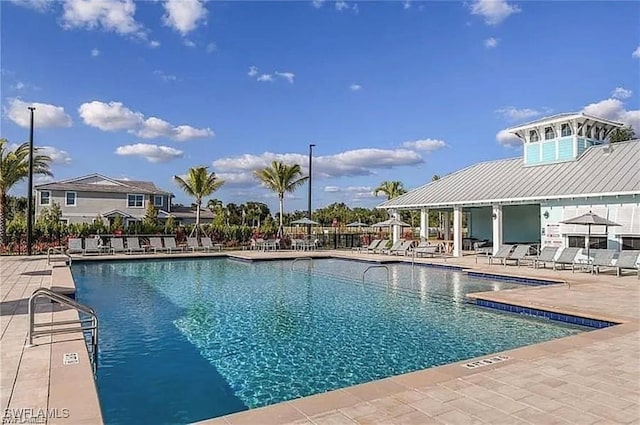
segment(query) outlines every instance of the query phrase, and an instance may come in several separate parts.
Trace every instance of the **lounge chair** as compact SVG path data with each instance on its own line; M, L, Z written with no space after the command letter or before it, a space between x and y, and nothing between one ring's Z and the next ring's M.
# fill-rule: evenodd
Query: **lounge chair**
M534 258L533 261L534 268L538 268L539 263L543 263L543 268L546 268L546 263L552 263L558 251L558 247L543 247L543 248L537 257Z
M79 253L83 253L82 240L81 238L69 238L68 243L67 253L70 254Z
M126 252L126 250L124 246L124 241L122 238L118 237L112 237L110 240L110 250L113 254Z
M188 237L186 238L187 244L187 249L192 251L193 252L204 249L199 245L196 237Z
M427 255L433 257L437 254L438 254L438 246L429 244L429 242L421 242L418 246L413 249L413 251L417 257L422 257Z
M514 247L514 245L502 245L495 254L489 257L489 265L493 264L493 261L497 259L499 260L500 264L506 265L505 259L509 256Z
M102 248L99 244L101 240L98 238L86 238L84 242L85 242L85 247L83 251L83 255L92 254L92 253L99 254L102 252Z
M154 254L158 252L159 251L161 252L166 250L162 243L162 239L159 237L150 237L149 240L150 247L148 249L153 250Z
M411 240L407 240L409 241L404 241L398 249L394 251L390 251L389 254L392 255L398 255L402 254L402 255L406 256L407 254L413 246L415 241Z
M392 243L390 242L392 241L384 239L386 240L381 240L377 247L371 250L367 250L367 254L369 252L376 254L374 253L382 253L387 250L387 246L388 246Z
M264 239L260 238L256 239L251 239L251 243L250 248L252 250L263 250L265 242Z
M581 248L569 247L570 248L565 248L561 251L559 255L553 262L553 270L556 270L556 265L562 265L563 270L565 265L570 265L573 272L576 264L575 261L577 255Z
M362 251L366 252L373 251L377 248L382 241L381 239L373 239L367 246L352 248L352 250L354 250L358 252L362 252Z
M201 241L202 247L205 251L209 251L215 249L219 250L217 251L222 251L224 245L220 243L213 243L210 237L201 237Z
M405 243L405 239L399 239L388 249L384 248L377 250L378 253L389 254L393 253L396 251L400 250L401 246Z
M605 249L594 249L590 251L593 256L593 260L591 263L591 273L599 274L601 267L606 268L614 268L613 260L617 250Z
M279 239L269 239L264 241L263 248L264 251L272 250L276 251L275 250L279 249Z
M505 266L506 266L507 261L515 261L517 266L519 267L521 261L527 259L530 249L530 245L517 245L514 250L503 259Z
M184 248L180 246L181 247L177 246L176 242L175 237L163 237L164 245L165 250L170 254L173 252L182 251L184 250Z
M617 272L618 277L622 275L622 270L627 269L636 270L638 275L638 279L640 279L640 265L639 260L640 251L634 250L629 250L627 251L620 251L619 255L615 265Z
M130 253L139 252L144 252L144 247L143 249L140 245L139 238L137 237L128 237L127 236L126 241L127 246L126 251Z

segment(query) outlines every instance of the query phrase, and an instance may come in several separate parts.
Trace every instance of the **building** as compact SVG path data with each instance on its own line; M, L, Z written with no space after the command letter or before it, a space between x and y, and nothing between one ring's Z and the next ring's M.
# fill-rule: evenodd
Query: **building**
M62 181L42 184L35 187L36 195L35 212L37 218L45 207L49 207L55 202L60 206L62 213L62 220L68 224L73 223L89 223L100 216L111 224L118 214L126 226L133 222L141 221L145 215L147 208L150 202L159 210L158 217L161 221L172 215L178 224L195 224L195 212L189 208L172 206L173 194L158 188L151 182L114 179L97 174L85 176ZM201 219L212 219L212 214L207 211L201 211Z
M428 211L433 210L444 212L446 224L450 221L449 214L453 213L453 239L448 227L445 228L445 238L453 240L453 255L458 256L476 240L489 240L495 253L500 245L507 243L532 243L544 246L583 247L588 242L591 248L640 249L640 140L608 144L607 139L610 132L623 124L580 113L556 115L507 129L523 141L523 157L479 163L445 176L380 205L394 214L401 210L421 210L421 236L426 238ZM590 240L587 241L588 226L566 225L559 222L591 211L621 225L616 227L592 226ZM463 215L466 223L466 235L463 235ZM394 229L394 238L399 238L399 229Z

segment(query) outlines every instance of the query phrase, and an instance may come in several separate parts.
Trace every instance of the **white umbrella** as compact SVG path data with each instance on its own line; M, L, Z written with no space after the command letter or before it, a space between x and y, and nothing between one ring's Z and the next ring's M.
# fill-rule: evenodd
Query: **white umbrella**
M291 224L312 225L318 225L319 223L315 221L309 219L305 217L305 218L300 219L292 221Z
M565 224L569 224L588 225L588 232L587 241L589 241L591 232L591 226L595 225L614 226L620 226L620 224L614 222L600 216L590 211L589 213L586 213L579 216L559 222ZM590 258L590 241L587 244L587 258Z

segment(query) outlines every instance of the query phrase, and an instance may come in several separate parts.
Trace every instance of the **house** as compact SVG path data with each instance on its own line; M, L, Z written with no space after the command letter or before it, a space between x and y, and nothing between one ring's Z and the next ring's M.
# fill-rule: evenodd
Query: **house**
M508 243L531 243L546 246L603 248L616 249L640 249L640 139L612 144L607 142L608 133L623 124L581 113L569 113L556 115L507 129L523 142L523 157L482 162L452 173L379 205L394 215L400 210L421 210L421 236L426 237L428 211L433 210L444 212L446 224L450 222L449 213L453 214L453 238L449 226L445 226L445 239L453 240L453 256L461 256L463 248L475 240L490 240L495 254L500 245ZM562 221L590 211L615 222L620 226L592 226L588 237L588 226L562 224ZM463 238L462 215L466 216L467 236ZM399 238L399 228L394 230L394 238Z
M144 218L149 203L153 204L158 210L158 220L164 220L170 216L174 217L177 224L191 224L195 222L195 212L189 208L181 207L173 208L172 203L173 193L158 189L153 182L114 179L98 174L94 174L61 181L42 184L35 187L36 194L35 211L37 218L45 207L49 207L55 202L60 206L62 213L62 220L68 224L75 223L90 223L97 217L102 217L111 224L118 214L126 226L133 222L140 221ZM212 218L212 213L201 211L201 219Z

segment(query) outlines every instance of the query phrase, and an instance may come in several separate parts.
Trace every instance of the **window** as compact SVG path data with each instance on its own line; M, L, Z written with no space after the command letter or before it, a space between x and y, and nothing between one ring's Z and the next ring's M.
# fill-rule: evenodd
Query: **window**
M144 195L140 194L129 194L128 197L127 206L130 208L141 208L143 207L144 199Z
M622 250L640 250L640 237L623 237L622 240Z
M545 140L555 139L555 133L552 127L546 127L545 130Z
M590 235L590 249L607 249L607 236L596 236ZM586 236L569 236L568 239L569 244L567 245L570 247L581 248L585 248L585 242Z
M68 225L69 223L69 219L67 218L60 218L59 221L61 224Z
M539 136L537 132L538 131L532 130L530 132L530 142L538 142L539 140Z
M50 205L50 201L51 193L50 191L43 191L41 192L40 193L40 205L44 206L45 205Z
M567 124L562 124L561 129L561 135L562 137L571 136L572 134L572 132L571 127Z
M67 191L69 192L65 192L65 206L76 206L76 192L71 192Z
M591 137L591 133L592 127L591 125L587 125L585 130L584 132L584 136L587 137Z
M154 195L154 206L158 207L162 207L163 203L163 196L159 195Z

